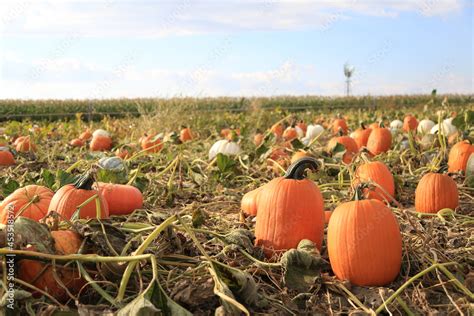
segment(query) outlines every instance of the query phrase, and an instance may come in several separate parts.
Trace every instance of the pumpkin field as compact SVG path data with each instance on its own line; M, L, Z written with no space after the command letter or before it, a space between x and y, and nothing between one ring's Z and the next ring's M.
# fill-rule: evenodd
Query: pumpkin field
M469 97L449 96L444 98L433 96L405 98L409 103L388 97L375 107L343 98L308 107L303 97L298 104L276 98L270 101L259 99L233 100L227 111L224 99L197 103L196 107L159 105L147 100L146 111L137 106L133 115L87 116L87 102L63 101L38 111L42 104L25 104L27 114L42 113L43 117L7 117L21 112L21 107L9 107L14 101L3 101L4 118L0 126L0 244L1 270L0 305L3 311L21 315L306 315L326 314L451 315L474 313L474 105ZM109 112L123 112L128 107L115 100ZM56 112L72 112L71 116L47 116ZM207 111L201 111L208 104L216 105ZM108 108L102 103L100 113ZM137 105L139 101L123 101Z

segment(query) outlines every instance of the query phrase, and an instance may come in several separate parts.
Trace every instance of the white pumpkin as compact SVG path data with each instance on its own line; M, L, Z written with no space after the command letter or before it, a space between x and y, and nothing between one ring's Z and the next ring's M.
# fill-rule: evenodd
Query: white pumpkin
M303 138L305 135L304 131L298 126L295 126L295 129L297 133L298 137L299 138Z
M430 132L432 134L436 134L438 133L440 129L440 125L441 125L441 132L442 132L444 136L448 137L453 134L457 132L457 128L453 125L452 124L452 118L448 118L450 119L446 119L440 124L437 124L433 126Z
M110 137L110 134L106 131L102 129L98 129L94 131L92 135L94 137L101 136Z
M241 149L239 145L237 143L227 140L220 140L213 144L209 151L209 160L213 159L220 153L230 156L237 155L241 153Z
M314 125L311 124L307 126L306 138L310 139L311 140L321 135L324 131L324 127L318 124Z
M424 119L420 121L417 128L418 133L423 134L429 133L435 124L434 122L428 119Z
M393 120L390 124L390 128L395 130L398 129L402 129L403 126L403 122L401 120L395 119L397 120Z

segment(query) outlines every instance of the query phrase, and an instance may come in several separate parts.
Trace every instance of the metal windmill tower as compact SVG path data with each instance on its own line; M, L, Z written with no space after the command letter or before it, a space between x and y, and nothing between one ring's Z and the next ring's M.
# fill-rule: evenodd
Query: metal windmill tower
M351 78L355 70L355 67L350 65L347 63L345 63L344 68L344 73L346 77L346 92L347 96L349 96L351 92Z

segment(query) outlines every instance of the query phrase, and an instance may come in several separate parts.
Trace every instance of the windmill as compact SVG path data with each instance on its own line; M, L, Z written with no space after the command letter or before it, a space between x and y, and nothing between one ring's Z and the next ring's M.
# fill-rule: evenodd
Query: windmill
M351 78L355 70L355 67L350 65L347 63L345 63L344 66L344 73L346 77L346 92L347 96L349 96L351 91Z

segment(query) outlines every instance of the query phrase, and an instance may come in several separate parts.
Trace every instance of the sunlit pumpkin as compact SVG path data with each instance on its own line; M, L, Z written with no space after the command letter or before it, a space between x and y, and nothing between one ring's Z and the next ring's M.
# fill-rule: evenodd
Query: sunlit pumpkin
M305 157L309 157L310 156L307 152L300 150L294 153L291 158L291 163L293 163L300 159Z
M5 225L9 219L15 220L13 219L19 215L38 221L41 219L47 214L50 203L53 196L53 191L46 187L37 185L27 185L27 186L17 189L3 200L0 205L0 222Z
M389 208L379 200L357 200L340 204L333 212L329 222L327 234L327 246L331 268L338 279L349 281L352 285L363 286L381 286L391 283L398 275L401 267L402 255L402 240L397 219Z
M290 126L284 131L283 136L284 140L289 141L291 141L297 138L298 136L298 134L294 126Z
M131 213L135 210L143 207L143 196L139 189L133 186L120 184L106 183L98 182L93 188L98 188L100 193L107 203L110 215L126 215Z
M193 139L193 135L191 129L189 127L185 127L181 129L180 134L180 138L179 136L180 141L184 143L184 142L189 141Z
M418 127L418 123L417 119L413 116L412 115L408 115L404 118L403 129L406 132L412 131L416 131L417 127Z
M431 129L435 126L435 123L432 121L428 119L423 119L425 120L420 121L418 125L417 130L418 133L423 135L429 133Z
M392 174L386 165L382 162L378 161L368 162L361 165L356 169L355 176L353 183L353 186L356 187L361 183L372 182L380 186L380 188L376 186L373 188L364 188L364 194L365 198L391 202L391 201L395 194L395 186L394 179Z
M258 197L263 187L264 186L260 186L260 187L248 192L242 197L241 204L241 209L244 213L244 214L252 216L256 216L257 214Z
M307 126L304 122L303 120L300 120L297 124L296 126L300 128L305 135L307 131Z
M112 145L112 139L108 136L99 135L93 137L89 145L91 151L107 151L111 149Z
M317 170L318 162L313 158L305 157L291 165L284 176L273 179L263 187L259 194L257 206L258 210L257 221L255 231L256 245L263 248L266 255L270 256L275 252L280 252L291 248L295 248L302 239L308 239L312 241L321 249L324 229L324 208L322 195L316 183L305 178L305 169Z
M157 153L161 151L163 147L163 143L161 139L158 135L149 135L142 139L142 140L140 144L142 149L145 150L150 153Z
M332 126L332 130L334 134L338 134L341 133L342 135L346 135L348 131L348 127L346 122L345 119L339 118L334 120Z
M76 138L72 140L71 140L69 144L70 146L75 147L80 147L84 146L85 143L84 142L81 138Z
M283 136L284 128L282 124L280 123L275 123L271 128L271 132L278 138L282 137Z
M96 204L96 199L93 199L88 203L80 208L79 214L79 218L97 218L98 213L100 210L100 218L109 218L109 210L107 202L97 190L93 189L93 185L94 181L88 173L79 178L74 184L65 185L56 192L51 200L48 211L54 211L69 221L80 205L95 195L98 196L100 203L99 202L100 209L97 209Z
M240 154L241 153L241 149L238 143L229 140L223 139L225 140L220 140L214 143L212 147L210 148L209 153L209 160L211 160L215 158L219 153L229 156L235 156Z
M354 140L356 143L358 147L359 150L363 147L367 146L368 139L372 131L372 129L370 128L366 128L364 124L361 124L361 127L359 128L351 134L351 136Z
M15 164L15 160L13 155L7 147L2 146L1 148L0 146L0 166L8 166L13 165Z
M466 169L469 158L474 152L474 146L467 141L462 141L455 144L451 149L449 153L448 162L448 172L456 172L461 171L466 172Z
M383 127L379 127L373 129L369 136L367 143L367 148L369 152L373 155L378 155L382 153L387 152L391 147L392 140L392 136L391 131Z
M456 182L447 175L436 173L428 173L422 177L417 186L415 193L415 208L417 212L426 213L437 213L440 209L448 208L453 210L459 206L459 195Z
M333 153L335 148L336 148L337 144L342 144L345 148L345 152L342 158L343 162L347 164L351 162L354 156L354 154L358 152L358 147L355 141L355 140L348 136L337 136L339 137L334 137L330 139L327 146L327 150L329 153Z
M49 294L59 301L63 303L69 299L68 291L73 295L77 295L86 282L80 275L76 265L72 264L66 267L59 266L60 262L56 262L55 272L53 272L53 266L49 263L45 263L35 260L23 259L18 262L18 278L27 282ZM79 250L82 243L82 239L76 232L69 230L63 231L52 231L51 236L54 241L54 247L57 255L65 255L76 254ZM35 247L31 245L25 250L36 251ZM62 285L57 282L58 277Z
M83 141L87 141L91 139L92 138L92 134L88 128L87 130L80 134L79 138L83 140Z
M262 133L258 132L254 135L253 142L256 147L258 147L263 143L264 139L264 135Z
M16 148L15 148L17 152L35 152L37 148L36 147L36 146L31 139L30 136L25 136L27 137L21 137L17 139L16 144Z

